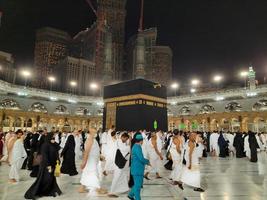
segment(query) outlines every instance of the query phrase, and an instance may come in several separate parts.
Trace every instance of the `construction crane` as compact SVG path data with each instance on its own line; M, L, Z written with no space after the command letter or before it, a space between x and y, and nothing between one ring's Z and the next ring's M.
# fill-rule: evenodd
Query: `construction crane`
M139 10L141 10L140 14L139 25L138 31L141 32L143 31L144 15L144 0L141 0L141 9Z
M95 15L97 16L97 12L92 3L91 0L86 0L86 1L91 8Z
M1 26L1 22L3 14L3 13L0 9L0 28Z

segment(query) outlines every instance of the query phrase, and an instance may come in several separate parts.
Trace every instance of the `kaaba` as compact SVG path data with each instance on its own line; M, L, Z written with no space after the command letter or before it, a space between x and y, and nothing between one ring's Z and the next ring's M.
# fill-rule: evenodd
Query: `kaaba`
M117 84L105 86L103 95L104 101L103 126L104 130L111 128L113 124L118 131L136 131L140 130L155 131L155 129L165 131L167 131L167 91L165 86L147 80L141 79L136 79L130 81L122 82Z

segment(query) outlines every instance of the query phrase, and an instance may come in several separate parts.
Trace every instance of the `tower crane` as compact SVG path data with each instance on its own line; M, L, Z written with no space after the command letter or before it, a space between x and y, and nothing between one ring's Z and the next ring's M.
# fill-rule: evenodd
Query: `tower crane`
M97 16L97 12L92 3L91 0L86 0L87 4L89 5L96 16Z

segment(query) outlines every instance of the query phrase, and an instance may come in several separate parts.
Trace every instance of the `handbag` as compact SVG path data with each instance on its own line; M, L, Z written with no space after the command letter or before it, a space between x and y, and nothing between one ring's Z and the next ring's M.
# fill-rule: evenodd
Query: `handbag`
M186 150L184 150L183 159L182 161L183 165L187 165L186 164L185 156Z
M31 165L36 166L40 165L42 158L42 156L36 152L34 152L33 157L34 157L33 160L33 164Z
M127 159L125 158L126 157L130 154L128 152L124 158L123 154L122 156L121 150L120 152L120 149L117 149L115 159L115 163L119 169L123 169L124 168L127 161Z
M61 172L60 171L59 159L58 161L57 159L56 164L54 174L55 177L59 177Z

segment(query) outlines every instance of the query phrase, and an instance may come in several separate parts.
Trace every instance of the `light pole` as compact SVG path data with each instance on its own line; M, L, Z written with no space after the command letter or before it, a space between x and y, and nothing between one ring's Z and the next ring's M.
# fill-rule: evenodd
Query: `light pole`
M75 93L75 89L77 85L77 82L75 81L70 81L70 85L72 89L71 92Z
M196 89L199 85L200 84L200 80L196 79L192 79L194 80L191 80L192 89L191 87L190 91L193 95L194 92L195 94L197 90Z
M191 82L192 86L197 87L200 83L201 82L197 79L193 79Z
M193 95L196 91L196 89L195 88L191 88L190 91Z
M1 79L4 79L4 77L2 77L3 71L3 67L0 63L0 69Z
M21 74L24 78L25 80L25 85L24 83L25 89L27 85L27 81L30 76L31 76L31 72L27 70L23 70L22 69Z
M246 71L241 71L240 74L241 77L244 78L245 88L246 90L247 84L247 80L248 72Z
M49 76L48 79L50 83L50 92L52 92L52 86L55 81L56 81L56 78L53 76Z
M93 92L93 97L95 94L95 92L99 87L97 83L94 82L90 84L90 88Z
M176 92L179 87L179 84L175 82L176 83L172 83L171 85L171 89L175 90L174 91L174 95L176 96Z
M213 77L213 81L216 83L217 87L218 89L219 87L219 85L223 78L221 75L216 75Z

